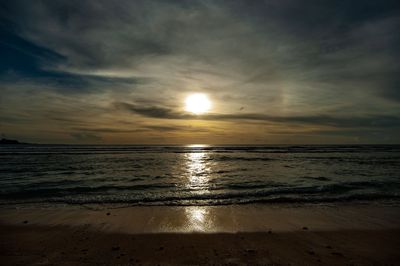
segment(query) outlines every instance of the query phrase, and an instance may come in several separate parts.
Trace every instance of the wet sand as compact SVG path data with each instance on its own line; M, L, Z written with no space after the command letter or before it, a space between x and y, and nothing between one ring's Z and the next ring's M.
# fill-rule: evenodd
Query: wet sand
M199 207L140 207L92 210L80 208L58 208L0 209L0 265L169 265L173 264L190 265L214 264L219 265L388 265L398 265L400 261L400 207L356 205L293 207L285 206L248 205L244 206Z

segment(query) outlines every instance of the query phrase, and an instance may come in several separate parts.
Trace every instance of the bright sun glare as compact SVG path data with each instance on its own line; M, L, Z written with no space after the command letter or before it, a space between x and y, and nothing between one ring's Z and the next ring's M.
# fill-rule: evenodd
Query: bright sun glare
M196 114L202 114L207 112L211 107L211 102L208 98L206 94L200 93L194 93L196 94L192 94L187 97L185 103L185 107L186 111Z

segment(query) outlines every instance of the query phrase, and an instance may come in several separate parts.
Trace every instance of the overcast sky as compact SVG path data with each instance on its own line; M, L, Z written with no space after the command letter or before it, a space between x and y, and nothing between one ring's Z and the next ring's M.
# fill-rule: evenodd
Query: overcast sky
M171 144L208 143L233 144L372 143L400 143L400 1L312 1L277 0L255 1L137 1L14 1L0 2L0 132L3 137L38 143L124 143L141 144L148 143ZM207 93L213 105L210 112L203 115L192 115L184 110L184 98L195 92Z

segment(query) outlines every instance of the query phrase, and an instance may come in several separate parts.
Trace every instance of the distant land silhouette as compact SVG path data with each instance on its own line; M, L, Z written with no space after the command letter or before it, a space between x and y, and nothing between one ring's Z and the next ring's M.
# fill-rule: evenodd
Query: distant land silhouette
M2 138L0 141L0 145L3 144L30 144L28 143L19 142L18 140L14 140Z

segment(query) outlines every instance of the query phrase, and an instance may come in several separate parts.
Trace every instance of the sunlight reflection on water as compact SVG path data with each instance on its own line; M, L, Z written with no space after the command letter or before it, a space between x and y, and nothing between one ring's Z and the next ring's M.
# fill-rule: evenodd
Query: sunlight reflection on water
M209 174L210 170L208 165L206 161L208 156L206 152L194 152L186 154L186 163L188 182L187 187L197 194L202 194L208 191L209 185L208 183L209 179Z
M209 214L209 210L207 207L191 206L192 207L187 207L185 208L185 212L188 223L187 228L191 231L206 231L211 228L212 228L212 220Z
M209 191L210 168L207 161L208 157L208 153L199 151L200 152L192 152L186 154L186 162L187 176L188 180L187 187L192 190L192 193L197 194L203 194ZM213 225L209 216L209 211L207 208L196 206L186 207L185 212L188 223L188 227L190 231L205 231Z

